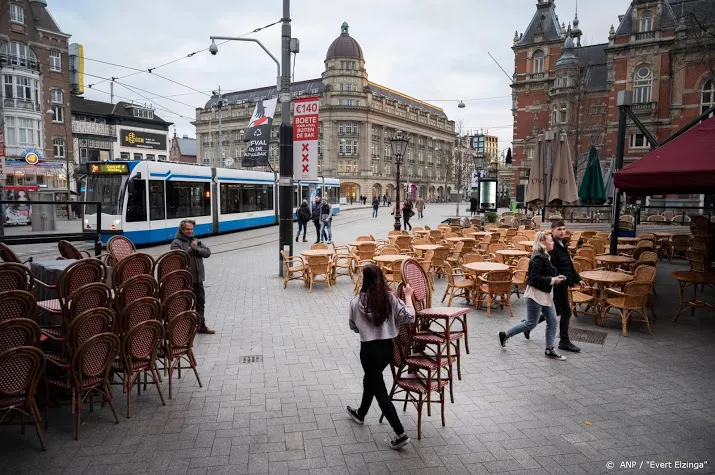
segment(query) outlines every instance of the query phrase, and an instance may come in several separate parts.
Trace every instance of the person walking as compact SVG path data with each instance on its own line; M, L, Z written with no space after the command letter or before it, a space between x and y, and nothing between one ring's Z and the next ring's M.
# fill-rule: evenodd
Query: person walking
M312 206L311 211L311 215L316 231L316 239L315 243L319 243L321 240L321 232L322 228L320 220L322 203L321 202L321 196L316 194L315 200Z
M307 242L306 236L307 230L307 224L311 219L312 215L311 211L308 206L308 200L303 200L300 206L297 210L296 213L298 225L298 232L295 239L297 243L302 229L303 235L303 242Z
M426 208L424 199L420 196L416 201L415 203L415 207L417 211L418 219L423 219L423 212L425 208Z
M553 249L549 251L552 263L559 275L565 276L567 280L555 286L553 291L554 301L556 312L560 317L559 324L559 349L572 352L580 352L580 348L575 345L570 341L569 334L569 325L572 314L569 302L568 288L578 284L585 285L581 278L574 268L568 249L568 242L566 238L566 228L565 223L561 220L553 222L551 226L554 243Z
M211 253L210 249L199 241L195 239L193 235L195 226L195 220L182 220L180 224L174 239L171 243L170 249L179 249L188 253L190 257L190 271L193 281L193 290L196 300L196 311L199 316L199 324L198 333L209 334L215 334L215 330L207 327L205 317L205 290L203 284L205 277L205 272L203 259L210 257Z
M507 330L498 333L499 345L502 350L506 349L507 340L511 337L520 333L533 330L539 322L539 317L543 315L546 321L546 348L544 353L546 357L562 361L567 359L554 350L554 342L556 331L556 312L554 306L553 287L567 280L566 276L558 275L556 268L552 265L549 253L554 247L554 243L552 237L543 231L536 233L533 249L533 253L529 264L527 276L527 286L524 293L526 300L527 316L526 320L519 323Z
M387 195L385 194L383 194L383 206L387 206Z
M362 425L372 403L373 398L377 399L381 411L387 419L396 435L388 442L391 449L398 450L411 441L406 434L385 386L383 372L393 358L393 339L399 335L399 325L403 323L413 323L415 319L415 310L412 303L413 289L408 285L404 287L405 303L390 291L386 284L381 269L375 265L369 265L363 268L363 281L359 294L351 300L349 308L349 328L359 334L361 342L360 353L360 360L364 371L362 400L359 408L355 409L349 406L345 409L356 424Z
M469 201L470 203L470 210L471 216L475 216L478 206L479 202L476 196L472 196Z
M372 216L373 218L377 218L379 206L380 206L380 202L378 197L376 195L373 199L372 204L373 211Z
M327 199L323 199L320 208L320 235L321 241L330 244L332 241L331 223L332 219L332 208Z
M416 213L412 210L412 206L409 200L406 200L403 205L402 209L403 221L404 222L403 229L407 229L408 225L410 230L412 230L412 227L409 221L411 217Z

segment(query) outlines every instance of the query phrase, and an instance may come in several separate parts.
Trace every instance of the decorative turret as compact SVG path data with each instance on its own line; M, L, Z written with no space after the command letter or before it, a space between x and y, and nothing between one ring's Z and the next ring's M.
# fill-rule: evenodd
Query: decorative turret
M582 32L579 27L578 10L578 2L576 2L576 9L575 16L573 22L573 28L570 35L575 41L575 45L579 48L581 45L580 39L582 35Z
M575 67L578 67L579 62L577 57L574 52L574 46L573 31L569 28L561 56L555 65L555 69L563 69Z

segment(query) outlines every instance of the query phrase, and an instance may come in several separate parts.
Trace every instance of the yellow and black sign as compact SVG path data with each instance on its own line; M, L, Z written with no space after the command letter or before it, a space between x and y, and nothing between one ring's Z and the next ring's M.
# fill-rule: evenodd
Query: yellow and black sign
M150 133L140 131L121 129L121 146L155 150L167 150L167 146L166 135Z
M129 169L128 164L124 163L116 163L106 162L104 163L91 163L88 168L89 174L114 174L129 175Z

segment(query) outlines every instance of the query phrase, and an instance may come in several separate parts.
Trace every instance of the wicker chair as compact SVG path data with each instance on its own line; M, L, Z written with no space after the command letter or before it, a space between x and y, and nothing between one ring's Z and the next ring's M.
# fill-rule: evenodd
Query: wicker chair
M513 317L512 307L510 300L510 289L512 282L512 270L505 270L503 271L491 271L478 277L477 296L477 309L481 307L482 303L486 301L487 307L487 316L491 316L491 310L492 302L499 297L499 303L502 308L506 305L509 309L510 316Z
M357 273L357 278L355 282L354 289L354 294L357 295L362 287L363 274L362 271L363 268L369 265L377 265L376 261L369 259L358 262Z
M141 298L148 297L158 298L159 292L159 285L152 275L144 274L131 277L123 282L116 290L115 299L115 305L118 312L121 312L128 304Z
M462 251L465 243L461 241L456 243L455 247L453 248L450 256L445 260L454 267L458 267L461 263L461 259Z
M402 261L397 260L383 264L382 269L385 280L388 286L392 285L396 289L399 284L402 283L402 279L401 268Z
M67 259L73 259L77 260L85 258L92 258L91 254L87 251L76 248L73 244L68 241L64 240L60 240L58 243L58 249L62 258Z
M99 259L83 259L69 265L60 274L57 285L49 285L37 280L34 281L41 286L56 293L58 298L37 302L39 308L49 314L61 317L66 308L67 298L78 289L86 285L93 283L106 281L107 268Z
M159 321L162 314L162 308L159 300L152 297L144 297L133 301L124 307L120 313L118 313L117 324L115 330L119 335L123 337L134 327L146 321ZM123 339L122 345L125 343Z
M312 293L313 284L317 282L326 282L330 291L332 291L331 284L331 277L332 273L331 264L331 259L327 256L309 256L305 259L307 260L309 293L310 291ZM321 279L318 277L324 277Z
M160 385L160 380L156 365L158 348L161 342L164 329L159 321L147 320L132 326L123 338L120 356L123 376L124 389L127 394L127 418L131 418L131 392L136 382L137 388L137 394L141 395L141 383L139 379L142 373L151 375L151 383L156 386L162 405L166 405ZM144 385L148 384L145 377Z
M107 243L107 252L109 255L108 264L113 267L124 258L136 252L136 249L133 243L126 237L119 235L115 235L110 238Z
M8 320L0 321L0 353L16 347L27 346L39 347L41 335L39 326L33 320L26 318L18 318Z
M399 248L401 254L408 254L412 253L411 243L413 239L407 235L401 235L394 238L394 242L395 246Z
M646 265L656 267L658 257L656 252L650 251L644 251L639 257L637 261L632 266L632 271L635 272L639 266Z
M649 335L651 334L650 323L646 311L647 302L651 289L651 284L644 282L629 282L625 287L623 292L610 288L606 288L606 293L614 295L616 297L607 298L601 314L601 326L605 322L606 318L617 318L621 320L622 324L622 335L627 337L627 325L629 321L640 321L645 323ZM612 316L608 314L609 309L614 309L618 310L618 316ZM633 318L633 314L639 314L642 318L637 320Z
M434 270L435 276L438 277L445 274L445 268L444 264L446 263L448 258L450 254L450 250L446 247L434 249L434 253L432 261L432 266Z
M376 245L373 243L364 243L356 246L355 251L356 260L358 263L364 260L370 260L375 257L376 249Z
M369 235L361 235L356 238L356 241L366 241L370 242L374 241L374 240L373 236Z
M31 293L20 290L8 290L10 291L0 292L0 322L20 318L30 319L34 320L35 316L36 304L34 297Z
M18 412L22 415L28 417L35 427L42 449L46 450L44 438L40 425L41 415L35 399L36 388L45 368L45 359L41 350L32 346L19 346L0 353L0 413L3 414L0 421L10 412ZM24 425L22 421L24 433Z
M178 270L169 273L160 280L159 285L159 300L164 301L171 295L182 290L191 290L193 287L193 278L190 272L185 270Z
M352 282L355 283L354 274L352 270L354 266L353 263L353 257L348 247L344 246L334 246L335 253L332 257L332 279L334 283L338 280L336 279L341 276L350 277Z
M187 252L180 249L173 249L161 255L155 262L156 278L159 281L171 272L178 270L190 270L190 266L191 260L190 256Z
M283 258L284 268L284 289L287 289L287 283L292 280L301 280L305 283L306 281L307 271L305 263L302 257L298 256L288 256L282 249L280 252Z
M22 264L8 262L6 263L0 263L0 292L11 290L22 290L32 292L34 285L34 277L29 268Z
M132 277L140 275L146 275L153 278L154 272L154 259L148 254L135 252L115 264L112 271L112 285L116 291L122 283Z
M318 242L311 245L311 250L329 250L329 245L326 243L322 242Z
M34 259L31 257L23 262L5 243L0 242L0 258L3 262L7 263L11 263L24 264L30 262Z
M381 247L377 253L376 251L376 255L400 255L401 253L400 249L396 246L392 245L388 245Z
M62 314L62 323L58 326L45 326L41 328L43 336L56 341L64 342L69 334L70 327L75 318L84 312L91 310L103 308L109 308L111 305L111 292L109 288L106 284L99 282L95 282L84 286L75 291L67 298L64 310Z
M483 256L479 254L474 252L469 252L471 253L464 254L462 260L462 264L467 264L475 262L484 262L484 260Z
M526 288L526 284L528 269L529 264L530 260L528 257L521 257L517 262L512 278L512 284L513 288L512 292L515 292L518 299L520 296L519 291L524 292Z
M161 305L161 320L164 324L168 324L176 315L186 311L195 310L196 306L196 297L192 290L182 290L171 295L164 300Z
M686 256L690 265L690 270L693 272L711 272L713 269L709 264L707 260L707 256L705 252L701 250L691 248L687 251Z
M495 243L493 242L488 245L488 253L491 258L494 262L503 263L503 256L497 253L497 251L506 249L506 245L501 243Z
M198 327L199 316L193 311L185 311L175 316L167 325L164 342L164 368L168 375L169 399L172 399L172 376L174 371L178 370L179 377L181 377L181 369L192 369L196 377L199 387L203 387L197 369L197 364L193 350L193 343ZM185 367L180 366L182 359L186 361L189 366Z
M461 269L452 267L449 262L445 262L443 266L448 279L447 286L440 302L444 302L449 293L449 299L447 303L447 307L451 307L452 300L457 297L461 297L469 301L471 297L471 293L474 288L474 281L465 276L465 275Z

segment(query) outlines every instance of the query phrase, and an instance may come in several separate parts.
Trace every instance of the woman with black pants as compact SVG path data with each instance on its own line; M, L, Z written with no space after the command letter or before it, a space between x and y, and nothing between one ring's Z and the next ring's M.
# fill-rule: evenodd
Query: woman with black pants
M405 200L402 210L403 220L404 224L402 229L407 230L408 225L410 230L412 230L412 227L409 221L414 213L412 210L412 206L409 200Z
M376 265L369 265L363 268L363 283L360 293L350 301L349 320L350 329L360 334L361 343L360 360L365 373L363 383L364 387L361 405L357 410L347 405L347 412L356 423L362 425L371 405L373 398L377 399L380 409L397 435L388 442L391 449L398 450L411 440L406 434L387 391L383 378L383 372L393 357L393 339L398 336L400 323L412 323L415 319L415 312L412 302L412 287L404 286L405 303L388 290L381 270Z

